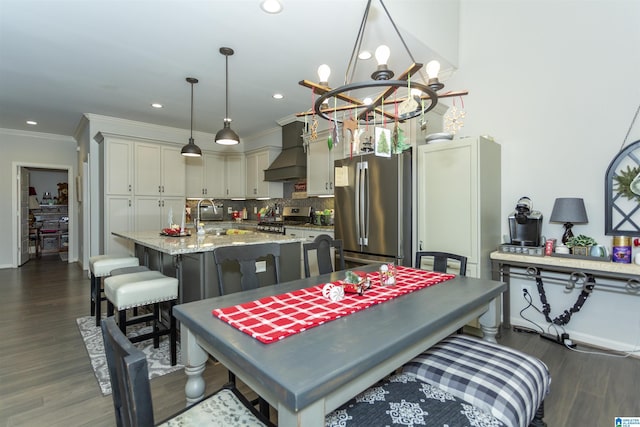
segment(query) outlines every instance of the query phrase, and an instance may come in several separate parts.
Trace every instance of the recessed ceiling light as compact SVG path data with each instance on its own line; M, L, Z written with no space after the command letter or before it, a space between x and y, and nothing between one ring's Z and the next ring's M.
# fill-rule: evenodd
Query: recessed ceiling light
M279 100L284 98L284 96L283 95L279 93L275 93L274 95L273 93L273 98Z
M283 8L282 3L278 0L262 0L260 6L265 13L276 14L281 12Z
M26 124L34 126L38 124L37 121L32 120L28 120L27 119Z
M163 105L159 103L153 103L150 105L154 108L159 109L163 108Z
M372 56L372 55L370 51L364 50L359 53L358 58L362 60L367 60L371 58Z

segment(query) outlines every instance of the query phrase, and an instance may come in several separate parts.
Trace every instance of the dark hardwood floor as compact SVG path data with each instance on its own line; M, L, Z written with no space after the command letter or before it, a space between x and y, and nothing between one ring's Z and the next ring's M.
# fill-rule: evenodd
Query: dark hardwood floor
M75 319L89 314L89 280L76 264L67 264L55 256L30 261L20 268L0 270L0 385L0 426L115 426L111 396L102 396L91 368ZM576 353L533 335L503 331L501 342L545 360L552 373L551 393L546 400L546 420L549 426L613 426L614 416L640 416L640 360L636 358L615 358L598 355ZM161 420L184 407L184 373L179 371L151 380L156 419ZM213 390L226 382L227 374L225 368L211 363L205 372L208 390Z

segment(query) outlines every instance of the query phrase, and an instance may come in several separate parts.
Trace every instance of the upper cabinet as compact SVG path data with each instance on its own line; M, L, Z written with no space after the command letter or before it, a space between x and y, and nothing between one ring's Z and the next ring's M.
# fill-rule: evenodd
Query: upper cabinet
M178 148L151 143L136 142L134 150L135 152L135 195L166 196L184 196L185 192L185 161Z
M307 154L307 192L308 196L334 195L334 175L333 171L334 151L337 147L333 149L329 150L327 139L329 134L328 130L318 133L318 137L315 141L308 143Z
M245 160L245 156L242 154L229 154L225 156L225 181L226 185L225 196L227 198L245 198L246 183Z
M269 147L246 153L245 159L246 171L246 183L245 194L247 198L281 198L283 195L283 184L279 182L274 182L264 181L264 170L268 168L271 163L277 156L282 149Z
M102 146L105 160L105 172L104 176L105 186L104 190L106 194L119 195L131 195L133 190L133 149L134 143L130 141L114 138Z
M196 158L187 158L186 178L187 197L194 198L221 198L225 196L225 156L221 154L203 152L202 157Z

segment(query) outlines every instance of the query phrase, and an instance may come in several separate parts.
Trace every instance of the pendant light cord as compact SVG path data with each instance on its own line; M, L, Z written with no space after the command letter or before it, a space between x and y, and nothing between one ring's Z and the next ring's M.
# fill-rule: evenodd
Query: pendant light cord
M225 116L225 122L228 122L229 116L228 112L229 110L228 106L229 100L229 95L228 64L228 59L229 55L225 55L225 60L226 80L225 88L226 86L225 97L226 101L225 103L226 107Z
M194 98L194 92L193 81L191 84L191 117L190 143L193 139L193 122Z

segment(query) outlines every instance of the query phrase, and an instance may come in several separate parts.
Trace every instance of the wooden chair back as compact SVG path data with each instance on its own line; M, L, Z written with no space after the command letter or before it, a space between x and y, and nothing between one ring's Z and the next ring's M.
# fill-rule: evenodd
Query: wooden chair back
M448 271L448 264L450 260L458 261L459 269L459 276L466 276L467 257L460 255L450 253L434 251L420 251L416 253L415 264L415 268L421 268L422 260L423 257L433 257L433 271L447 273Z
M338 256L339 267L335 271L341 270L345 270L345 265L343 253L343 242L339 239L334 239L326 234L321 234L316 237L313 242L303 244L303 257L304 261L305 277L310 277L309 251L316 250L317 264L318 264L319 274L323 274L330 273L334 271L334 263L331 258L331 248L334 248L336 253Z
M273 283L280 283L280 245L276 243L266 243L264 244L219 247L215 249L213 254L217 270L220 295L225 295L230 293L230 284L225 282L225 278L223 266L225 263L236 262L240 268L240 286L242 291L258 288L260 284L260 280L256 271L256 261L272 256L274 260L274 274Z

